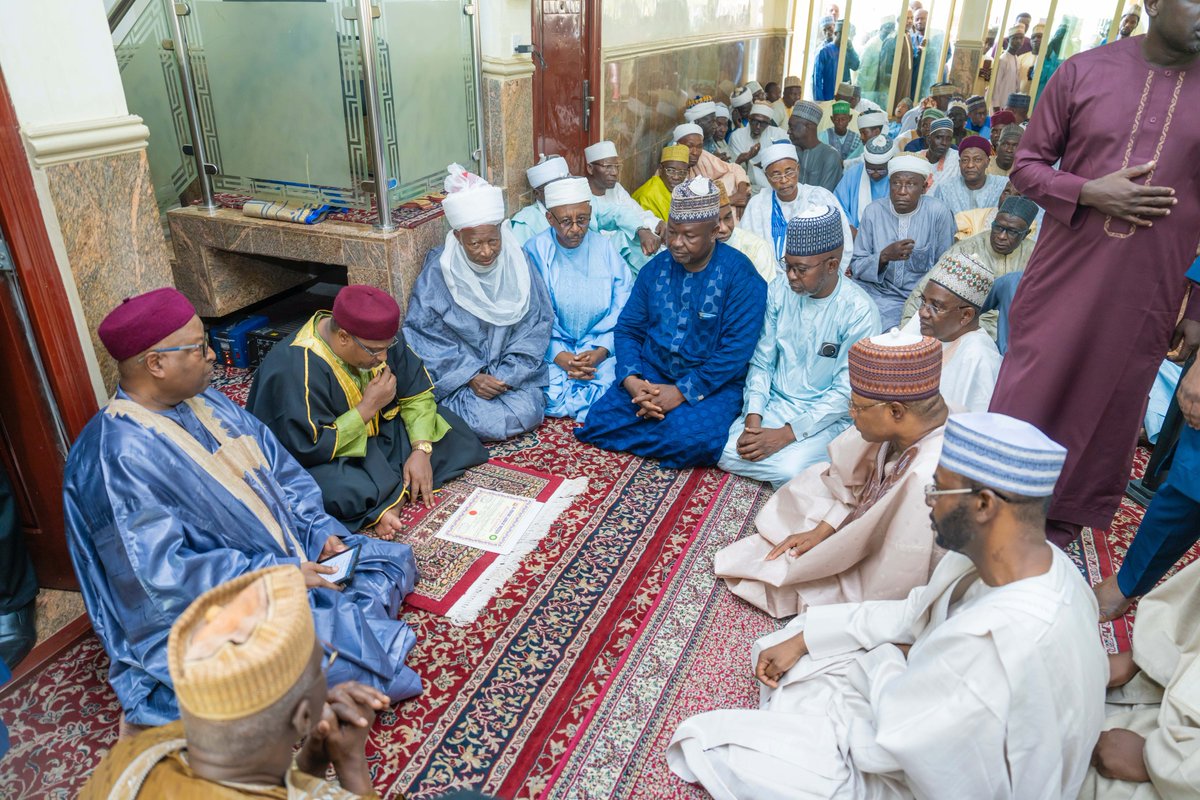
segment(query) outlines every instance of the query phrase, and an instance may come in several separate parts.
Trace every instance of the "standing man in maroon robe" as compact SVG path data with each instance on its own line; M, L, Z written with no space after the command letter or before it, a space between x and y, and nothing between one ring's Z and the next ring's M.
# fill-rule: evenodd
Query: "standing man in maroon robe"
M1194 291L1183 320L1176 324L1200 234L1200 133L1190 119L1200 107L1200 5L1189 0L1147 0L1150 32L1072 57L1058 69L1042 93L1015 160L1010 179L1019 191L1046 209L1044 227L1014 301L1009 347L990 408L1028 421L1068 448L1068 457L1054 494L1046 530L1052 541L1063 547L1084 527L1109 528L1129 476L1140 421L1159 363L1172 347L1182 344L1181 360L1200 344L1200 291Z

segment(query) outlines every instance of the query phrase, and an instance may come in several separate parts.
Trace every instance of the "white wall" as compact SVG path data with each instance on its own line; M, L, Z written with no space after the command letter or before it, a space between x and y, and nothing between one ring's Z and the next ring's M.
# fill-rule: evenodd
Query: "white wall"
M76 325L76 334L85 358L98 402L103 402L107 394L92 344L61 230L51 197L44 167L49 164L144 148L148 132L138 117L129 115L102 0L0 0L0 65L30 157L30 165L42 215Z
M783 29L788 27L789 0L602 0L602 40L605 51L667 40L671 41L760 31L766 29Z
M512 39L513 35L518 35L522 44L530 43L532 23L532 4L530 0L476 0L480 8L481 55L484 59L492 61L513 59L515 55L513 51ZM520 56L521 59L529 60L529 56Z
M0 0L0 64L19 120L23 128L125 116L128 111L109 32L103 0Z

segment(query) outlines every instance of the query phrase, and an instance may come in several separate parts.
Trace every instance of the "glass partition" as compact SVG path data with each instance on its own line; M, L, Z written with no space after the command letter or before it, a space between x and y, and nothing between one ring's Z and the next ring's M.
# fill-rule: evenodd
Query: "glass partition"
M129 112L142 118L151 133L147 153L156 201L161 211L179 206L183 194L196 176L194 160L181 149L191 140L181 96L181 86L174 51L162 45L171 39L171 28L163 0L140 0L125 17L125 21L114 33L115 51Z
M456 163L477 172L479 168L476 149L479 140L473 48L472 17L464 13L462 0L390 0L381 4L382 14L375 27L380 49L383 121L392 179L397 179L392 194L399 202L432 191L440 191L449 164Z
M212 180L215 191L366 209L373 205L373 172L362 82L361 50L355 0L190 0L190 13L182 17L207 155L218 171ZM393 201L399 203L440 187L448 163L456 162L478 171L479 131L473 21L461 0L389 0L378 5L374 28L378 45L381 127ZM195 176L193 161L180 150L191 139L181 98L182 89L170 44L172 3L167 0L138 0L113 38L131 112L143 117L151 131L150 163L160 209L173 207Z
M812 0L810 14L810 32L804 97L818 101L832 100L838 83L843 80L849 80L854 70L858 69L859 57L853 46L849 32L843 25L845 17L852 9L850 0L843 3Z
M912 91L906 92L898 91L898 98L905 96L918 100L928 95L932 86L945 78L949 40L948 33L957 4L955 0L931 0L927 6L913 13L914 41L917 45Z

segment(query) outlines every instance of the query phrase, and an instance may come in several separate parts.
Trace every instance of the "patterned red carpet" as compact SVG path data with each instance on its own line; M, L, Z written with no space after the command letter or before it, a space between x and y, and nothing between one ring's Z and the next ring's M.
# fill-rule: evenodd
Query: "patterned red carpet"
M553 420L530 434L492 448L493 456L511 464L565 478L588 478L587 486L473 624L456 628L443 617L415 608L403 614L419 636L411 661L426 680L426 693L381 716L368 746L375 783L385 797L431 798L451 787L474 787L502 798L569 797L693 797L699 795L669 774L661 753L676 724L686 715L710 708L752 705L756 696L748 665L749 643L778 624L730 596L711 575L711 552L752 530L753 514L767 496L762 485L712 470L672 472L635 457L602 452L574 441L569 423ZM95 638L90 636L0 701L0 715L10 727L14 747L0 769L0 798L72 798L115 737L119 710L106 681L107 659ZM1085 538L1071 548L1078 564L1095 578L1118 566L1140 518L1140 509L1127 504L1106 537ZM218 375L218 387L244 402L245 375ZM1110 648L1127 641L1127 629L1120 625L1105 634ZM558 781L546 790L557 768Z
M368 747L376 785L386 796L433 797L446 788L472 786L505 798L537 797L574 732L662 588L662 583L713 497L722 477L716 470L670 471L635 457L607 453L576 443L568 423L553 420L530 434L493 448L493 455L509 463L569 478L587 477L589 484L474 623L456 628L443 617L416 609L404 613L420 641L410 660L426 680L426 693L381 716ZM91 636L0 702L0 715L11 728L13 748L0 771L0 798L74 797L92 767L115 740L119 708L105 680L107 660L96 639Z

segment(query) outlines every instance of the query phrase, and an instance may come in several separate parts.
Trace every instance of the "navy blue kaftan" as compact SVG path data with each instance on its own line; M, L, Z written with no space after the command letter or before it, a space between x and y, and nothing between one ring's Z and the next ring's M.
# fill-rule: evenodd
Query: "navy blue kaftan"
M677 468L717 464L730 426L741 410L744 381L764 321L767 286L747 257L719 241L706 268L693 274L673 260L669 252L660 253L641 270L615 329L616 384L591 407L585 426L576 432L577 439L604 448L660 459L664 467ZM686 400L660 420L641 419L622 382L635 374L653 383L675 384Z

